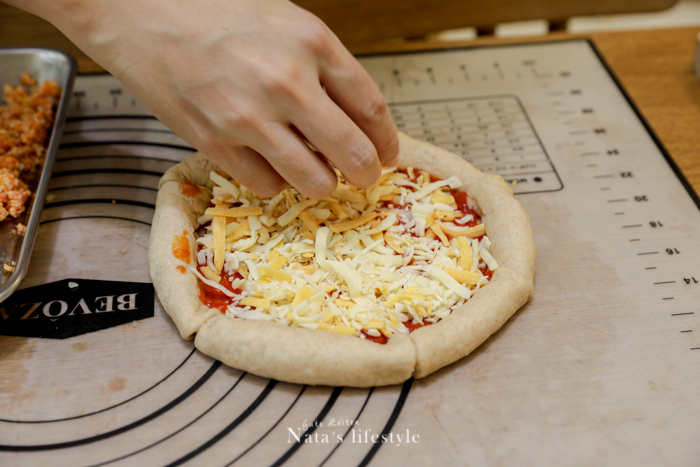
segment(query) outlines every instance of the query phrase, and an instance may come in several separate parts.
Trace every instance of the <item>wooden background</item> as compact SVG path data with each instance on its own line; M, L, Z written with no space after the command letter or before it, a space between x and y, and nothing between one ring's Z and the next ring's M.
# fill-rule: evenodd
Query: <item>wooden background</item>
M664 11L676 4L677 0L492 0L415 0L411 1L321 0L296 0L295 3L319 16L352 51L358 45L390 39L402 38L419 39L438 31L475 26L483 34L491 33L495 25L508 22L545 19L549 22L553 30L563 29L568 18L580 16ZM76 50L65 37L59 37L49 23L12 7L0 3L0 34L4 35L1 40L9 45L41 45L47 35L56 36L55 46Z

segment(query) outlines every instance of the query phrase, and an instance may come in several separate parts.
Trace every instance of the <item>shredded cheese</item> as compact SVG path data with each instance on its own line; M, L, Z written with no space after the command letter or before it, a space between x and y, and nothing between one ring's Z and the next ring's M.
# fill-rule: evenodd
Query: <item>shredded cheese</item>
M256 216L262 214L262 208L258 206L259 207L239 207L233 208L215 207L207 208L205 213L214 216L219 216L232 217L234 218L239 217Z
M434 323L445 317L490 281L483 271L496 269L498 264L489 251L490 243L483 224L478 224L471 214L460 212L451 191L462 185L456 177L435 181L425 172L409 168L404 171L385 168L378 184L366 190L358 190L341 181L331 196L318 200L305 199L292 187L270 199L258 199L249 190L215 172L210 174L214 186L212 206L199 218L197 268L191 268L198 279L235 299L226 313L233 318L270 320L289 325L369 338L389 338L397 333L407 333L418 324ZM241 274L231 284L241 294L235 294L218 283L235 273Z
M222 216L214 216L212 222L214 246L214 263L217 273L222 270L224 263L225 238L226 218Z
M369 212L364 214L360 217L352 220L334 224L330 227L333 232L336 233L344 232L348 230L355 229L369 222L378 216L376 212Z
M454 228L449 225L450 224L440 223L442 231L453 237L458 237L462 236L472 238L474 238L485 235L485 228L484 224L480 224L473 227L465 228Z

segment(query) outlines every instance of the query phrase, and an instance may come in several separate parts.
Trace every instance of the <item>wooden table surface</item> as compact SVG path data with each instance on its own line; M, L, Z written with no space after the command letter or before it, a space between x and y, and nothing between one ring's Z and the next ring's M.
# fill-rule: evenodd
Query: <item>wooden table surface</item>
M466 42L439 42L435 41L387 42L353 47L351 51L357 54L382 51L426 49L529 41L558 40L576 37L590 37L637 107L697 193L700 193L700 108L700 79L693 72L693 60L697 46L700 28L687 28L609 32L572 35L564 33L555 33L545 37L500 39L494 38L481 38ZM16 46L46 46L63 48L77 57L79 65L79 72L93 72L102 70L48 23L3 9L0 19L0 47Z

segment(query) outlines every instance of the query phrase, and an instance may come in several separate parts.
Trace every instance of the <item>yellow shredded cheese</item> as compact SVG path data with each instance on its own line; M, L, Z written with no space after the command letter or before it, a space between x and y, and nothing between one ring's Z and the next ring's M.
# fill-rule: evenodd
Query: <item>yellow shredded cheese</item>
M292 300L292 305L295 306L302 302L302 301L307 300L314 294L314 290L309 287L305 285L300 288L298 292L295 296L293 302Z
M214 250L214 264L217 272L222 270L224 263L224 257L226 238L225 239L226 217L220 216L214 216L212 222Z
M429 227L432 232L440 239L445 246L449 246L449 240L448 240L439 223L433 223Z
M249 306L265 310L269 308L270 304L270 300L266 298L248 297L244 297L239 303L244 306Z
M460 254L459 264L462 269L467 270L471 270L472 266L472 254L471 245L469 241L464 237L457 237L457 244Z
M304 211L299 214L299 217L304 223L311 233L315 235L319 227L319 225L315 218L308 212Z
M261 207L257 206L255 207L235 207L231 208L215 207L210 207L205 210L205 214L216 216L234 217L232 218L241 217L254 216L261 215L263 212Z
M354 335L358 332L355 328L347 326L339 325L332 325L324 323L319 323L318 329L322 330L329 331L340 334L350 335Z
M261 278L267 278L280 281L290 282L292 279L292 275L288 273L275 269L265 266L258 268L258 271Z
M485 228L484 224L480 224L470 228L454 228L446 223L441 223L442 231L453 237L458 237L462 236L470 238L475 238L481 236L485 234Z
M475 272L469 271L462 269L457 269L445 268L446 272L460 283L468 285L476 285L483 277L483 275Z
M218 283L221 279L220 275L213 271L210 267L206 266L204 266L200 268L201 272L206 278L210 280Z
M332 224L330 228L335 233L344 232L348 230L355 229L367 223L376 218L378 214L375 212L369 212L364 214L358 218L340 223Z
M274 258L275 259L271 259L269 264L268 265L269 268L278 270L282 268L287 262L287 258L274 251L274 253L277 253Z
M232 242L238 240L242 238L251 234L250 224L248 219L241 223L235 228L234 232L227 237L225 241Z

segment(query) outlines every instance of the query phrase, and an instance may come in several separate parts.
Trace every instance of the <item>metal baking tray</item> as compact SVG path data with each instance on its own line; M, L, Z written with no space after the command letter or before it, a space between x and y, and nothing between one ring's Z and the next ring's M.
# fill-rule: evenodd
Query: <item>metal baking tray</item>
M45 48L0 48L0 83L17 85L23 72L27 72L40 83L53 79L63 90L57 106L55 122L48 143L45 162L40 174L31 185L32 194L25 213L17 219L7 219L0 223L0 267L7 262L15 268L12 272L4 272L1 277L0 290L0 303L9 297L19 286L26 275L39 224L45 197L62 133L68 104L76 72L76 63L73 57L60 50ZM27 226L24 235L18 235L16 228L19 222Z

